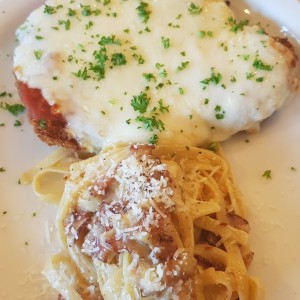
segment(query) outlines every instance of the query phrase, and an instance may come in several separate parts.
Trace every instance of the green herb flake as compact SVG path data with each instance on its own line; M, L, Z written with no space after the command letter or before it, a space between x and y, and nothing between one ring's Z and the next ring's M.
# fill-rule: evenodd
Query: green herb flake
M166 78L168 74L166 70L164 68L159 74L160 77L165 78Z
M230 31L235 32L233 33L237 33L240 29L241 32L247 24L248 26L249 20L245 19L238 22L234 19L231 17L229 18L228 19L228 23L230 27L231 25Z
M101 13L99 9L92 10L91 6L89 5L84 5L80 4L81 10L82 15L85 16L95 15L96 16L100 14Z
M158 138L157 134L154 134L150 137L149 142L151 144L157 144L158 140Z
M292 171L296 171L296 168L295 167L291 167L290 170Z
M91 28L94 24L92 21L89 21L85 26L86 31L87 30Z
M38 124L39 128L43 130L46 129L46 121L42 119L38 121Z
M18 120L15 120L14 125L14 127L19 127L23 124Z
M143 23L147 23L149 19L151 12L149 9L149 4L142 1L140 1L140 3L138 7L137 6L136 10L142 22Z
M54 14L56 13L58 9L64 7L61 5L55 6L45 5L44 9L44 13L47 14L52 15L50 14Z
M180 95L184 95L184 89L180 87L178 89Z
M188 13L189 11L190 15L196 16L194 15L200 15L203 9L202 7L198 6L192 2L189 6L188 9Z
M9 112L15 116L17 116L25 111L25 107L21 104L17 104L9 105L11 104L1 102L0 104L0 108L1 108L8 111Z
M215 113L215 117L217 120L221 120L224 119L225 115L225 112L220 105L216 105L214 109Z
M144 59L141 55L135 53L131 56L137 61L138 65L144 64L145 60Z
M264 77L258 77L257 79L256 77L256 82L263 82L264 81Z
M40 60L42 56L43 52L42 54L42 50L34 50L34 55L37 60Z
M255 69L268 71L272 71L273 67L270 65L265 64L263 61L257 58L256 58L253 63L254 64L252 64Z
M159 107L159 111L164 114L164 113L168 113L169 111L169 105L167 106L166 107L163 103L163 99L161 99L158 101Z
M210 85L208 84L212 83L216 85L219 83L220 83L221 79L222 79L222 75L220 73L216 73L213 71L212 70L211 76L199 82L206 85Z
M124 54L120 53L113 53L111 57L111 61L114 66L126 65L127 62Z
M88 75L88 71L86 67L82 68L84 69L80 69L76 72L73 72L73 76L74 74L75 76L84 80L86 80L91 77Z
M3 167L0 167L0 172L5 172L7 170Z
M147 82L154 81L152 82L156 82L156 79L154 75L152 74L154 73L143 73L143 77L145 78Z
M40 40L44 39L44 37L37 35L36 34L35 39Z
M262 174L262 177L265 177L267 179L271 179L272 177L271 170L267 170L263 172L265 173Z
M60 25L64 25L64 27L66 31L70 30L71 23L70 20L59 20L58 23Z
M154 131L152 130L156 129L160 131L166 130L165 129L164 124L161 120L157 120L155 116L147 117L141 115L136 118L136 121L144 123L143 124L145 129L149 131Z
M257 33L263 35L267 34L266 33L264 29L263 28L259 28L261 29L257 30Z
M237 81L238 80L234 77L236 76L231 76L230 82L231 81L233 83Z
M101 80L101 79L105 78L105 69L106 61L108 60L107 51L105 47L101 47L101 49L97 51L94 51L93 55L96 61L94 64L91 64L90 62L90 66L89 70L90 70L96 74L97 78L97 80Z
M97 43L102 46L103 46L115 44L116 45L121 45L121 42L118 38L117 40L115 35L110 35L112 36L102 36L99 42Z
M170 39L165 37L161 37L161 42L164 48L167 49L170 47Z
M246 74L246 79L248 80L255 76L255 73L249 72L247 73Z
M131 106L133 107L134 111L138 111L139 112L142 114L146 112L150 99L151 98L148 98L146 93L142 92L138 95L133 97L131 101Z
M70 8L68 8L68 11L67 16L75 16L76 14L76 10L74 10Z
M176 71L181 71L185 69L186 69L189 64L189 61L184 61L186 62L181 62L180 67L179 65L176 69Z
M165 64L156 63L155 66L157 70L158 68L158 70L162 68L164 65Z

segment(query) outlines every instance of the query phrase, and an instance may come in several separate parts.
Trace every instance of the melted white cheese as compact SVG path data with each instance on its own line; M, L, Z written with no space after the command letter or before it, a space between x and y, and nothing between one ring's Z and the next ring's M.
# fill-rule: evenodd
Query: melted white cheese
M107 142L124 142L147 143L154 134L159 135L158 143L177 143L189 145L199 145L212 141L222 141L238 131L255 128L259 122L268 117L283 104L290 94L291 69L286 55L279 51L270 37L260 33L257 26L245 26L233 32L229 19L233 14L223 1L194 1L195 6L201 8L200 14L190 14L191 2L186 0L175 0L145 1L150 12L148 21L143 23L137 9L141 1L131 0L127 1L112 0L106 5L101 1L90 0L74 1L70 4L63 0L52 0L32 13L16 33L20 43L15 51L14 62L16 77L31 87L41 89L44 97L51 104L57 103L68 122L68 129L78 140L81 145L92 151L100 149ZM88 68L96 62L93 52L100 50L99 40L103 37L112 37L113 34L120 44L105 45L108 58L105 67L105 78L100 80L94 79L95 73ZM146 112L142 114L134 110L131 104L132 98L144 91L150 100ZM150 130L145 128L143 122L135 120L139 115L156 121L161 120L165 128ZM113 66L111 58L114 53L123 53L126 59L126 64ZM84 79L75 75L79 70L83 72L85 67L90 78ZM253 66L255 60L272 69L268 71ZM156 78L147 82L142 73L151 73ZM160 99L167 110L159 110ZM163 45L162 39L169 40L169 47ZM54 14L44 13L48 10L54 7ZM200 83L204 80L211 78L208 84ZM137 60L142 57L143 63ZM156 112L151 111L156 106Z

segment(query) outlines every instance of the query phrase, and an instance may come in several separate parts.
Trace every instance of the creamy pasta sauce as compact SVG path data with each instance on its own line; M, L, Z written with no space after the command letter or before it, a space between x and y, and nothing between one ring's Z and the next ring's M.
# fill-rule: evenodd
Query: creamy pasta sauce
M213 141L223 140L239 131L256 128L259 122L269 116L284 103L291 93L293 82L289 53L286 48L276 43L257 26L247 26L247 22L235 20L231 11L223 1L201 1L171 0L151 1L91 0L73 1L53 0L34 11L17 31L19 46L15 49L14 64L16 77L31 87L41 89L43 96L51 105L58 104L60 112L64 115L68 123L68 129L78 140L81 145L92 151L100 149L106 142L118 142L161 143L170 142L191 145L198 145Z

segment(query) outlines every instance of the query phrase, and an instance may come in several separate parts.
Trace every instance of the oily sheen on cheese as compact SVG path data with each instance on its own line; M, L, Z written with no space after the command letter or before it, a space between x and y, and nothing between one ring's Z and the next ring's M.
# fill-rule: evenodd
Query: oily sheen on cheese
M235 20L232 12L223 1L203 1L169 0L151 1L123 0L99 1L92 0L74 1L52 0L34 11L17 31L19 43L14 56L14 68L17 79L32 88L40 89L44 98L50 105L54 105L67 121L67 130L78 142L81 147L95 152L108 142L167 143L172 142L188 145L200 145L212 141L221 141L241 130L255 129L260 122L282 106L296 86L296 59L292 51L266 34L257 26L247 26L247 22Z

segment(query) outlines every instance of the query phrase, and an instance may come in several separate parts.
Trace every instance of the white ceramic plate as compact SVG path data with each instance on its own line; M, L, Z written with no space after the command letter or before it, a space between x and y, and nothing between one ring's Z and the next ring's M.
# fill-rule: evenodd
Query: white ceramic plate
M251 243L255 252L255 257L250 269L251 273L260 278L265 290L265 300L300 299L300 257L299 253L300 247L300 102L299 91L295 99L263 124L260 132L252 135L240 134L223 144L225 154L231 165L237 182L242 192L249 211L252 230ZM53 149L43 144L34 136L25 116L17 118L23 123L21 127L13 127L16 118L0 109L0 124L5 122L5 126L0 126L0 166L7 171L0 173L0 299L12 300L23 299L56 299L57 295L48 285L40 272L47 258L58 249L54 229L55 207L39 203L30 187L18 186L18 179L21 173L32 166ZM300 0L249 0L245 2L241 0L233 0L231 5L241 18L248 17L253 23L259 21L266 26L273 35L279 35L281 30L294 37L294 46L299 49L296 40L300 41ZM13 103L19 102L12 73L12 54L15 44L14 31L21 24L30 11L41 4L43 0L0 0L0 94L5 91L12 93L12 97L0 98L0 100ZM261 176L265 170L271 170L272 178L268 180Z

